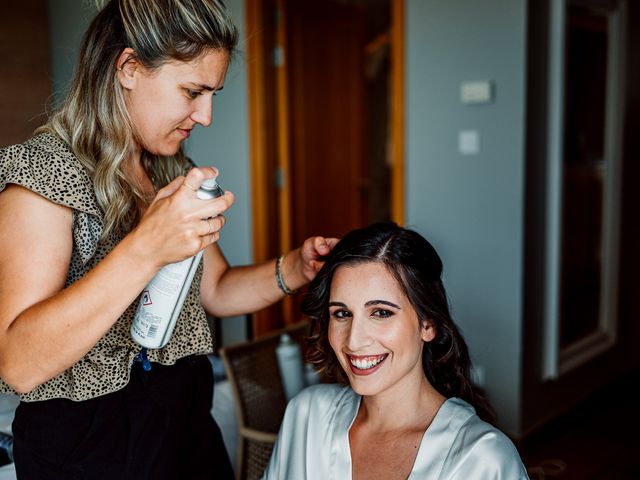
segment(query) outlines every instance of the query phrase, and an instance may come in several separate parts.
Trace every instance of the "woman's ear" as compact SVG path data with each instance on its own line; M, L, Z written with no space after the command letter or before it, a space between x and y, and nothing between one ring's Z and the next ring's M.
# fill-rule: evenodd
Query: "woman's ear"
M128 47L127 46L118 57L116 63L116 72L119 82L123 88L130 89L133 87L135 71L139 64L136 59L134 50Z
M430 342L435 338L436 334L435 328L429 320L425 320L422 324L420 332L421 339L425 342Z

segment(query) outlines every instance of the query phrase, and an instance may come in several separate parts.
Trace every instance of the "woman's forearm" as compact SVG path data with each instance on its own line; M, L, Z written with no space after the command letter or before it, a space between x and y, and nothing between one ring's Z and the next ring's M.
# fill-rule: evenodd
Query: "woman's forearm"
M280 300L285 296L285 292L278 284L276 276L276 258L257 265L234 267L229 266L217 245L213 245L205 250L203 278L201 285L201 301L205 309L209 314L220 317L232 316L252 313L264 308ZM289 291L296 290L303 286L311 280L322 265L322 259L336 243L337 239L320 237L310 237L301 247L289 252L284 256L280 265L280 279Z
M129 241L125 239L94 268L88 274L71 285L23 310L9 322L2 320L8 324L1 335L0 373L3 379L19 392L27 392L73 365L89 351L117 320L138 295L155 272L155 267L148 262L140 261ZM28 288L28 285L15 285L16 289Z
M273 304L284 296L283 292L278 289L275 277L275 264L273 260L255 265L229 267L222 253L217 245L213 245L205 250L203 277L201 283L201 302L207 313L219 317L227 317L252 313Z

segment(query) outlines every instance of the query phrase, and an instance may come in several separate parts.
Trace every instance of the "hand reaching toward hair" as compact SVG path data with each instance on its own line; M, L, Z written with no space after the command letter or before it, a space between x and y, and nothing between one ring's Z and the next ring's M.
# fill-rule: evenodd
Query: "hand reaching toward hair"
M300 254L303 274L307 281L311 281L313 279L324 263L323 258L324 256L328 255L339 239L335 238L327 238L319 236L307 238L300 249Z
M335 238L328 238L320 236L316 236L306 239L301 247L290 252L283 257L281 269L283 280L289 289L296 290L313 279L324 263L323 257L328 255L339 239Z

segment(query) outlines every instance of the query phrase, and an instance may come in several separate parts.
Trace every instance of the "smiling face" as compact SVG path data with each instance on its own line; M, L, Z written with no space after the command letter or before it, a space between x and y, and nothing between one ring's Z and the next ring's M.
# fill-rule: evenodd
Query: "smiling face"
M120 57L118 64L123 69L118 71L118 78L123 89L127 108L133 122L139 150L144 149L155 155L170 156L176 154L182 141L189 137L192 129L197 125L209 126L212 121L212 98L223 85L229 62L229 54L223 50L209 50L191 62L170 61L156 69L150 70L141 65L127 48Z
M422 367L422 356L423 342L433 340L434 330L427 324L422 328L414 309L395 279L382 263L371 262L349 266L341 266L335 271L331 285L329 308L329 342L347 376L354 391L361 395L374 395L392 390L401 389L416 382L424 382L425 376Z

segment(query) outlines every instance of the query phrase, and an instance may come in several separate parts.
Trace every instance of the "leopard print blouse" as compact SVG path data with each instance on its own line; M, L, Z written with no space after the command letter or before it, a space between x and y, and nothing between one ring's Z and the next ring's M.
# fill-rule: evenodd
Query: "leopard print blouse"
M52 134L44 133L35 136L23 144L14 145L0 150L0 192L9 184L15 184L25 187L55 203L71 208L73 213L73 250L65 285L69 286L82 277L105 257L122 238L112 234L107 240L100 241L103 214L98 205L89 175L65 143ZM55 398L63 398L80 401L106 394L121 389L128 383L132 364L141 347L130 338L130 325L138 303L136 299L110 329L86 355L67 370L37 387L29 393L20 396L23 401L37 401ZM148 351L148 357L150 361L168 365L174 364L179 358L194 354L210 353L213 349L213 341L204 310L199 302L199 289L203 270L200 264L169 342L164 348ZM0 393L15 393L5 382L0 379Z

